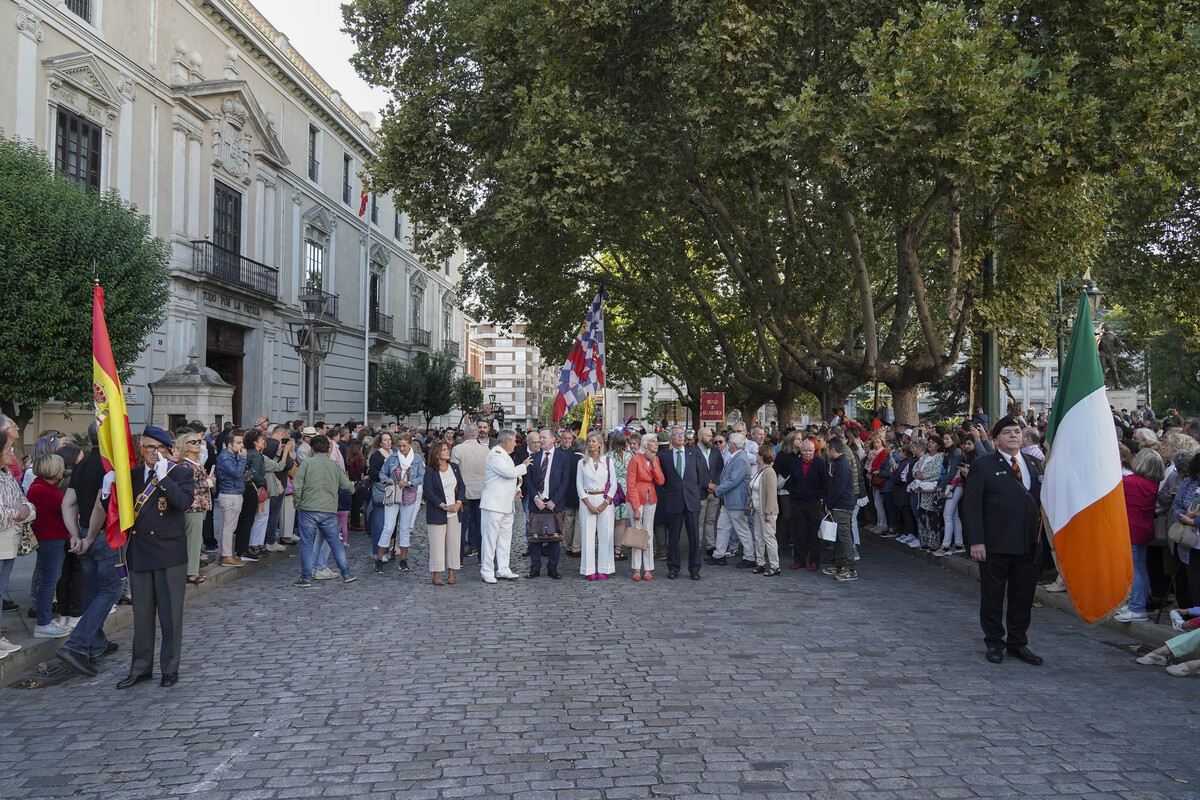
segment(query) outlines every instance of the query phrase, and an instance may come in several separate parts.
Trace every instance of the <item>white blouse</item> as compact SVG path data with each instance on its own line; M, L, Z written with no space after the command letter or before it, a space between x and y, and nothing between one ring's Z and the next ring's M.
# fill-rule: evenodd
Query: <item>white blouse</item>
M609 485L605 496L611 504L618 486L614 466L611 458L605 456L599 464L585 457L578 465L577 474L577 492L581 499L586 496L588 492L605 492L605 485ZM593 505L598 505L598 498L593 494L590 499Z

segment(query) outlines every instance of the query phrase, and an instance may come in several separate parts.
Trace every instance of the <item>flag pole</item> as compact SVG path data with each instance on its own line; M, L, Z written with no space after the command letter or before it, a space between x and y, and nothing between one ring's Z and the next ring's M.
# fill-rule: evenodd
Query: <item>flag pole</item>
M364 362L363 383L364 389L363 422L364 428L368 426L369 402L370 331L369 285L370 281L371 223L369 216L364 216L365 230L365 247L362 298L364 326Z

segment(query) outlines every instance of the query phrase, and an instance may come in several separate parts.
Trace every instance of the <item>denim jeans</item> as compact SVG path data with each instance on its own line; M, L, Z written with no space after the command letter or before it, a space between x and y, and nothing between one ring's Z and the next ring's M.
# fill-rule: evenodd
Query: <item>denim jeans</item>
M3 597L7 591L8 586L12 570L15 564L16 558L0 560L0 597Z
M350 575L350 569L340 537L340 531L336 512L323 512L297 511L300 539L301 579L306 582L312 581L314 554L314 542L318 533L331 549L342 576L346 577Z
M1147 567L1147 545L1132 545L1132 553L1134 572L1133 582L1128 601L1128 611L1138 613L1145 613L1149 589L1149 579Z
M269 499L269 511L265 538L266 544L275 544L279 538L279 522L285 495L282 493ZM290 530L286 535L290 536Z
M94 659L102 655L109 642L102 628L112 607L120 597L122 581L117 572L118 552L111 549L102 530L85 554L79 557L83 572L83 614L63 647L89 659Z
M53 540L40 541L37 551L37 562L39 573L35 599L35 606L38 626L49 625L53 619L52 608L57 584L66 552L67 539L57 539Z
M477 549L481 549L482 537L480 499L464 499L464 509L466 513L466 523L463 527L462 538L464 555L467 548Z

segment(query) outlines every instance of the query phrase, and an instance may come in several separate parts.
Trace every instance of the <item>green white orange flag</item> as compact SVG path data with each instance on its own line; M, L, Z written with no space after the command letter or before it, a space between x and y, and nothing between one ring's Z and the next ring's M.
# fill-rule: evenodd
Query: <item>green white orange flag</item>
M134 465L132 439L127 412L105 320L103 288L95 285L93 305L93 388L101 456L104 469L115 473L112 498L109 504L106 525L106 540L114 550L125 544L127 531L135 521L131 472Z
M1041 496L1045 515L1052 532L1060 572L1079 615L1088 623L1101 619L1124 601L1132 585L1133 566L1118 444L1093 331L1091 311L1086 294L1082 294L1068 353L1060 376L1047 431L1049 450Z

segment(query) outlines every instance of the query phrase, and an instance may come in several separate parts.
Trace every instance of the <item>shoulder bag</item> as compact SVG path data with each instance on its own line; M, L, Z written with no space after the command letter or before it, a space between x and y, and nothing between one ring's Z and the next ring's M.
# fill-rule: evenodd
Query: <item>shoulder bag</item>
M1177 520L1170 525L1167 534L1167 538L1169 542L1188 548L1196 548L1198 541L1197 527L1188 526Z
M28 522L18 523L17 545L16 551L18 556L22 556L30 554L36 551L39 545L31 526Z

